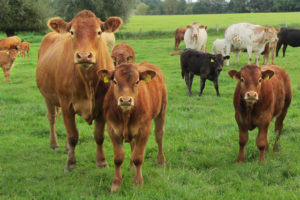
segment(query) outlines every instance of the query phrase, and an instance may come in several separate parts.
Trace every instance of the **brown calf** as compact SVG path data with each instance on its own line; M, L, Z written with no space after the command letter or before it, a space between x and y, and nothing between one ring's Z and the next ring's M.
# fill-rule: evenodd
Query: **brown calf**
M6 50L13 49L17 49L18 45L22 44L21 43L21 39L19 37L15 36L11 36L11 37L4 38L0 40L0 50Z
M240 71L232 70L228 72L230 77L238 81L235 89L234 98L235 118L239 128L239 142L240 148L237 159L237 162L245 162L245 146L248 140L248 130L252 130L258 126L259 131L256 142L260 154L259 161L264 161L264 151L268 151L268 146L267 134L270 123L275 116L276 118L275 127L275 131L279 131L273 147L273 151L279 151L277 144L281 134L283 126L283 121L285 117L292 98L292 93L288 74L281 68L275 65L273 65L258 67L255 65L245 65Z
M26 51L28 57L29 55L30 47L30 43L25 41L23 42L19 45L18 49L20 53L19 56L24 57L25 57L25 53Z
M180 28L176 29L176 30L174 34L175 40L175 48L173 49L178 50L178 48L180 44L181 41L184 40L184 36L186 29L187 28Z
M104 69L110 70L114 69L113 62L105 44L101 38L102 31L112 31L120 27L122 20L117 17L110 17L104 23L90 11L83 10L70 22L66 22L59 18L53 18L49 20L48 26L54 31L47 34L43 39L40 46L38 54L38 63L36 71L36 77L37 85L44 98L48 111L47 116L50 126L50 147L54 149L58 147L57 139L54 126L56 119L56 108L61 107L63 119L67 133L68 155L65 171L69 171L76 166L75 147L78 141L78 133L75 120L75 114L81 115L90 125L95 119L95 126L94 137L97 144L96 160L98 167L105 167L107 164L103 149L104 133L105 122L101 114L104 97L109 86L102 81L99 81L97 70Z
M4 74L5 82L9 82L10 81L9 76L10 71L12 68L14 64L15 58L16 60L17 50L13 49L11 49L7 51L0 51L0 66L2 69Z
M133 48L126 43L127 42L122 42L122 43L115 46L112 51L112 57L115 66L125 63L135 63L135 54Z
M165 165L165 158L162 145L163 141L165 117L167 102L167 92L164 77L160 69L155 66L145 62L138 65L128 64L123 64L113 71L103 70L99 71L99 78L110 83L110 87L105 97L103 108L105 119L108 125L108 131L114 147L114 152L115 174L112 183L111 191L115 192L121 187L122 183L121 166L124 160L123 140L130 142L132 154L131 157L131 164L135 166L136 170L134 181L136 187L138 184L143 185L142 170L141 168L144 160L144 152L147 141L151 131L151 122L154 118L155 124L155 135L158 146L158 153L157 160L159 165Z

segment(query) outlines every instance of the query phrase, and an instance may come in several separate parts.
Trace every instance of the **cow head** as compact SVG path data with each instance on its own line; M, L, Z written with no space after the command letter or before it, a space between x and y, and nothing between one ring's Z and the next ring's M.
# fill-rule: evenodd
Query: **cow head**
M270 26L269 26L265 28L264 29L264 37L265 41L273 43L278 41L277 32L277 31L274 27Z
M126 53L116 53L112 55L112 57L115 67L121 64L131 63L135 63L133 61L133 56L126 55L128 54Z
M215 73L219 75L219 74L222 70L224 64L224 60L230 58L230 56L226 56L224 57L220 54L215 55L211 54L210 53L209 58L210 66L212 67Z
M252 104L256 103L259 99L261 88L262 83L263 85L263 81L266 81L270 79L274 75L274 71L271 70L261 71L261 68L260 68L255 65L246 65L239 71L234 70L230 70L228 73L230 77L238 81L238 83L240 86L241 96L245 101L248 104Z
M195 22L191 25L189 25L188 24L187 29L190 29L190 35L191 33L190 37L196 39L198 39L200 26L197 22Z
M113 88L114 97L117 104L123 111L129 111L135 104L138 94L139 85L143 82L147 82L151 81L156 74L156 72L151 70L140 71L135 65L131 64L122 64L115 70L111 71L105 70L101 70L98 72L99 78L105 82L112 82L111 85Z
M118 17L110 17L104 22L97 18L94 13L88 10L84 10L79 12L75 18L73 18L71 22L66 22L59 18L53 18L48 21L49 28L56 32L66 34L71 38L72 44L72 49L74 56L74 63L79 65L82 67L87 67L96 64L97 60L98 53L101 52L100 45L101 40L100 38L102 32L113 32L121 26L122 20Z

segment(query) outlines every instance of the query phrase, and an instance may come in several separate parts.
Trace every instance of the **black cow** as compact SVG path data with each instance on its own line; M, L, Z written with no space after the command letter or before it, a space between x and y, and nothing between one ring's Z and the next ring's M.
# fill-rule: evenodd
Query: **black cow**
M220 95L218 88L218 77L223 67L224 61L224 59L229 59L230 57L228 56L224 57L220 54L215 55L213 54L206 53L191 49L185 49L183 53L181 55L181 60L182 78L184 78L189 91L189 96L193 95L192 94L191 89L194 75L199 75L201 79L200 90L200 97L202 94L203 90L205 86L206 79L213 81L217 94L217 96L221 96Z
M300 29L286 28L281 28L279 33L278 34L278 39L279 39L277 44L276 53L276 57L278 57L278 53L282 45L283 45L283 57L285 57L285 52L288 44L289 45L293 47L299 47L300 45Z

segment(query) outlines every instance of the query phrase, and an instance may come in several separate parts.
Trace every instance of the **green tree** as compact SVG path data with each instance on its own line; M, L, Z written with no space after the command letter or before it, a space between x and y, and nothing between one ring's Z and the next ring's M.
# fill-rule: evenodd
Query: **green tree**
M228 6L231 10L232 11L236 13L240 13L249 12L249 8L247 7L248 5L248 0L230 0L230 2Z
M164 3L164 8L165 14L169 14L173 15L171 14L176 14L178 2L178 0L165 0Z
M1 23L0 24L0 31L5 32L7 36L15 35L15 31L40 31L46 29L46 21L49 15L49 10L48 8L49 4L49 0L0 0L0 14L1 12L0 19Z
M184 14L186 7L187 7L186 2L185 0L179 0L178 4L177 5L177 9L176 14Z
M146 15L147 13L148 8L149 6L144 3L140 3L136 8L136 15Z

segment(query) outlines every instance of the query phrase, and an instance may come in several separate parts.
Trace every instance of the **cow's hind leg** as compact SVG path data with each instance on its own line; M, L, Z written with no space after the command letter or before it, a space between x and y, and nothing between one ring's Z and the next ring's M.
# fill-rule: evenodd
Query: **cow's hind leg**
M265 152L268 148L268 141L267 137L269 124L264 124L266 125L263 125L259 127L259 131L258 135L256 139L256 143L259 150L259 161L261 162L265 161L264 152L265 154Z
M57 116L56 106L54 105L46 99L45 98L45 102L47 107L48 112L47 113L47 118L49 122L50 128L50 134L49 138L50 144L50 148L54 149L54 150L58 148L57 136L55 130L56 114Z
M157 161L159 166L165 166L165 157L163 151L163 138L165 130L164 129L165 119L166 109L166 105L165 103L162 107L161 113L155 118L155 138L158 145L158 150Z
M206 78L205 80L205 78L201 78L200 85L200 91L199 96L202 96L203 91L205 87Z
M100 117L95 120L94 137L95 141L97 145L96 156L96 163L98 167L103 168L101 167L106 167L108 166L104 152L103 146L104 138L104 134L105 122L103 118L101 117Z
M283 49L283 57L285 57L286 47L287 49L287 44L284 44Z

